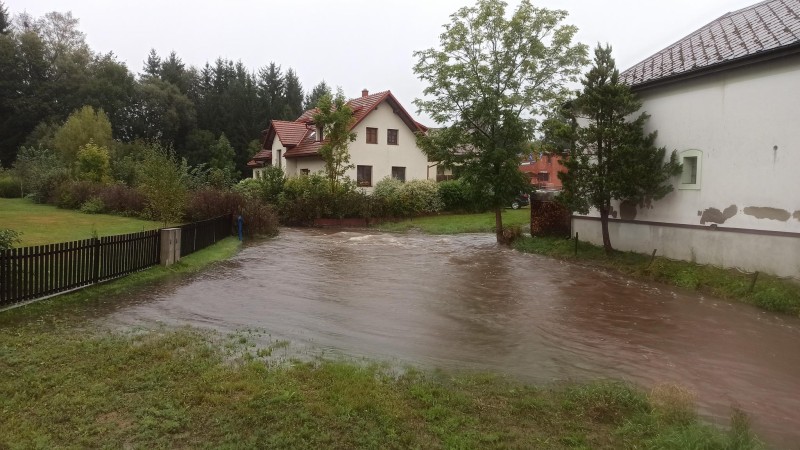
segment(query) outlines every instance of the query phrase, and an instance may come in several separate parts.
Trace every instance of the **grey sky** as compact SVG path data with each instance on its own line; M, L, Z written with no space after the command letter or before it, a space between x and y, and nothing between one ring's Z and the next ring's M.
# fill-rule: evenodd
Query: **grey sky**
M449 15L462 6L474 4L472 0L358 0L254 1L236 0L220 1L154 0L4 0L11 14L26 11L37 17L51 11L72 11L77 18L90 46L96 51L112 51L135 73L140 72L150 47L163 56L174 50L188 64L199 66L220 56L241 61L254 70L273 61L285 68L294 67L307 91L323 79L333 86L341 86L348 97L359 96L362 87L374 91L390 89L411 113L427 120L426 116L417 114L411 101L422 94L424 86L412 73L413 51L438 46L442 25L449 22ZM598 42L611 43L619 68L625 69L727 12L753 4L757 0L571 0L534 0L535 5L570 12L566 22L579 26L577 39L593 47ZM511 0L509 10L519 3Z

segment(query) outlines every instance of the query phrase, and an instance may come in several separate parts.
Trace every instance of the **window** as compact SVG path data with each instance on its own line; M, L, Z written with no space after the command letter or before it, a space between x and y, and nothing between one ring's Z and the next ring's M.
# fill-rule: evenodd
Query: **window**
M538 177L537 178L539 182L549 182L549 173L545 171L543 171L538 173Z
M679 185L679 189L700 189L702 169L702 152L698 150L687 150L683 152L682 151L680 160L682 164L681 180Z
M357 185L360 187L372 187L372 166L358 165L357 168Z
M308 176L310 174L310 170L306 168L302 169L301 170L301 175L306 176Z
M402 182L406 182L406 169L405 167L401 167L393 166L391 170L391 174L392 178L398 180Z
M281 154L282 150L277 150L277 160L278 164L277 167L279 168L283 167L282 166Z
M396 129L388 129L387 132L387 144L390 145L398 145L398 130Z
M377 128L373 128L367 127L369 128L366 128L367 133L366 134L366 142L369 144L377 144L378 142L378 130Z

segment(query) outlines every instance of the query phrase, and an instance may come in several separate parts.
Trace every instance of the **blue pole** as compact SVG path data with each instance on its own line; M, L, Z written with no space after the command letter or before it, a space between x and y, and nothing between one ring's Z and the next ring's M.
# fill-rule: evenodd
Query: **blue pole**
M240 241L244 240L243 239L243 222L244 222L243 218L240 214L237 219L238 236Z

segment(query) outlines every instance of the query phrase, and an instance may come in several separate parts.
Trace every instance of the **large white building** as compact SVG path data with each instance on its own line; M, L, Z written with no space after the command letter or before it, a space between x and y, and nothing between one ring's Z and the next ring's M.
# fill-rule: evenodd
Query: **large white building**
M728 13L622 73L620 78L632 87L643 102L643 110L651 115L647 131L658 130L657 145L679 152L684 174L674 181L674 191L661 200L645 206L615 203L609 230L612 243L618 249L649 252L655 249L667 257L800 278L800 0L768 0L740 10ZM582 238L602 244L599 219L596 214L573 217L573 230Z
M349 144L351 163L355 166L345 174L357 182L358 186L370 191L379 180L388 177L396 178L403 181L415 179L429 179L429 165L427 157L416 145L416 133L424 133L428 129L415 121L389 91L371 94L365 89L361 97L349 100L348 104L354 113L351 129L357 136L356 141ZM308 110L294 122L273 120L265 131L262 149L247 165L253 169L253 177L258 178L266 166L274 165L282 168L287 176L296 176L324 170L324 162L318 152L324 140L313 122L314 110Z

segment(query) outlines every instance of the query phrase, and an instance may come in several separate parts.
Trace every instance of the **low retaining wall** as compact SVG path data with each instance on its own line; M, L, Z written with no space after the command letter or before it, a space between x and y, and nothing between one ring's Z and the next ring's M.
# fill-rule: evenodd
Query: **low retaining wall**
M702 227L677 224L643 223L610 219L609 224L609 235L614 249L644 253L649 253L656 249L659 255L674 259L731 268L738 268L747 272L760 271L780 276L800 279L800 237L789 233L768 233L757 230L727 229L723 227ZM573 233L578 232L581 240L602 246L601 222L595 217L572 216Z

